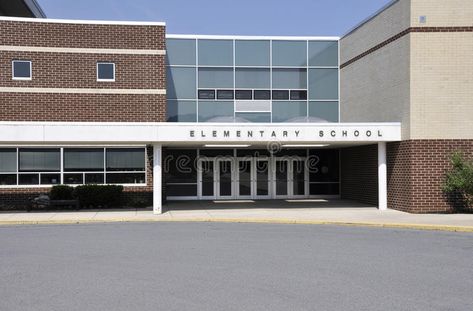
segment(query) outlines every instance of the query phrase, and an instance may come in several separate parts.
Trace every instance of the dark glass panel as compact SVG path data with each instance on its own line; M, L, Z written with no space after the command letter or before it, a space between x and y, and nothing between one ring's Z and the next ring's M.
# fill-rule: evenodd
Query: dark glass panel
M85 184L103 184L104 182L104 174L102 173L86 173L85 176Z
M19 185L38 185L39 183L39 174L20 174L19 177Z
M64 148L64 171L72 172L76 171L80 172L91 171L103 171L104 167L104 148Z
M243 160L239 161L239 195L244 195L248 196L251 195L251 161L249 160Z
M339 149L310 149L309 152L308 164L307 165L309 172L309 182L339 182Z
M256 194L259 196L267 196L269 193L269 187L268 183L269 177L269 162L265 160L260 160L262 161L256 161L256 185L257 189Z
M287 90L273 90L272 92L272 96L273 100L288 100L289 98L289 91Z
M83 174L64 174L64 184L83 184Z
M19 170L23 172L37 172L60 171L60 149L56 148L52 149L34 148L20 148L19 151Z
M267 100L271 99L271 95L269 90L254 90L254 99L257 100Z
M114 64L110 63L98 63L97 67L98 73L98 79L103 80L113 80L115 79L114 72Z
M287 195L288 176L288 168L287 161L282 160L277 160L276 163L276 195Z
M235 93L235 99L240 100L251 100L252 98L252 90L236 90Z
M217 99L223 99L230 100L234 99L234 94L233 90L217 90Z
M183 184L185 185L174 184L168 185L170 184L166 185L166 194L169 196L175 196L179 197L188 196L197 196L197 185L191 185Z
M292 162L293 166L293 194L296 195L304 195L305 193L305 161L299 160Z
M53 185L60 184L61 180L60 179L60 174L41 174L41 184L44 185Z
M196 165L197 149L167 149L165 153L164 162L163 160L164 165L165 175L167 183L197 183L197 169Z
M198 90L198 98L201 99L215 99L215 90Z
M202 196L213 196L214 194L214 166L212 161L202 161L201 163L202 177Z
M110 184L143 184L146 182L144 173L107 173L106 178L107 183Z
M0 174L0 185L16 185L17 183L17 178L16 174Z
M303 90L291 90L290 93L290 99L293 100L306 100L307 98L307 91Z
M145 171L145 148L108 148L106 151L106 159L107 171Z

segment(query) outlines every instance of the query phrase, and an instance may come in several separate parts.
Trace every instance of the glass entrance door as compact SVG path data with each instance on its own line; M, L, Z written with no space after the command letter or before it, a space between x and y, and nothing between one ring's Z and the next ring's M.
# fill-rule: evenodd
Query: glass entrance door
M245 158L243 159L237 159L238 167L237 177L236 184L237 195L237 199L251 199L253 192L253 162L251 158Z
M215 199L216 192L215 188L216 184L215 173L215 160L198 160L198 177L199 191L198 191L200 199Z
M308 192L308 172L305 165L306 161L305 158L275 158L273 163L274 179L273 186L275 198L302 198L307 196Z
M255 170L253 186L254 192L253 199L261 199L270 198L270 160L266 158L255 158L254 161Z
M216 159L216 164L217 171L216 169L217 176L216 181L217 195L217 199L228 199L232 198L233 194L233 181L232 174L233 170L232 159Z

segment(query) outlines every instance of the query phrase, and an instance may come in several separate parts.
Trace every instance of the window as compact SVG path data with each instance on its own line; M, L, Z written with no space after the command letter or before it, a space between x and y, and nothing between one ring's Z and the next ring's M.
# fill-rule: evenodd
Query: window
M217 90L217 99L232 100L234 99L234 94L233 90Z
M272 96L273 100L289 100L289 90L273 90L272 92Z
M196 69L189 67L167 67L167 99L196 99Z
M198 93L199 99L215 99L215 90L199 90Z
M14 60L12 63L12 78L15 80L31 80L32 78L32 62L30 61L18 60Z
M99 171L104 171L104 148L68 148L64 150L64 172L72 172Z
M262 68L236 68L235 75L235 86L238 88L270 88L270 80L271 82L270 73L270 69Z
M334 66L338 66L338 41L311 41L308 43L309 51L309 66L319 66L323 67Z
M60 168L60 148L20 148L18 152L18 168L19 174L18 181L19 185L52 185L61 183Z
M270 41L250 40L235 40L235 60L236 66L270 66Z
M199 101L198 110L198 122L220 122L223 118L224 122L233 122L228 119L233 118L234 112L234 103L229 101Z
M306 100L307 98L307 91L303 90L291 90L290 93L290 99L293 100Z
M233 68L218 68L202 67L198 69L198 78L199 88L233 88L234 84L233 77L234 76L233 72Z
M0 185L16 185L17 181L17 177L16 173L17 169L17 152L15 148L8 148L4 149L0 149Z
M306 69L292 68L288 68L280 69L276 68L273 69L272 82L272 87L276 89L307 89L307 73Z
M196 122L196 109L197 105L195 100L167 100L167 111L166 109L167 117L167 122Z
M249 122L262 123L267 123L271 122L271 116L270 112L237 112L236 114L236 118L244 119L245 120Z
M146 183L145 176L145 148L106 148L106 182L110 184L142 184Z
M105 81L114 82L115 80L115 64L113 63L99 63L101 62L97 63L97 81Z
M272 66L288 66L305 67L307 63L307 41L276 41L278 40L272 42Z
M166 39L166 51L167 49L166 57L168 65L196 65L196 39Z
M215 40L200 39L198 42L198 62L200 66L233 66L233 40Z
M252 98L252 90L236 90L235 93L235 99L240 100L251 100Z
M321 100L338 100L338 69L309 69L309 93L310 99Z
M309 116L314 117L320 119L324 121L333 122L338 122L338 116L339 112L338 101L309 101Z
M270 91L268 90L254 90L254 99L257 100L267 100L271 99Z
M272 106L272 122L300 122L300 120L307 117L307 101L273 101Z

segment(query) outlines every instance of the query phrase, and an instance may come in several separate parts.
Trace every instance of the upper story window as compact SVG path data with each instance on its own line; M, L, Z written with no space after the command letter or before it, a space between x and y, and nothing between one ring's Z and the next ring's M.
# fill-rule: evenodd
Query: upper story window
M31 80L32 78L32 63L31 61L21 60L15 60L13 61L12 62L12 78L15 80Z
M115 80L115 64L113 63L104 62L101 62L97 63L97 81L112 82L116 81Z

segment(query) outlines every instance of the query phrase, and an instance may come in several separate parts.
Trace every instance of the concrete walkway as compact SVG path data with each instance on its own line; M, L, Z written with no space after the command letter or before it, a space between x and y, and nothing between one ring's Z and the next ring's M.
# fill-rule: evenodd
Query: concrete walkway
M0 225L73 223L112 222L192 221L233 222L291 223L312 224L333 224L388 227L473 232L473 214L411 214L393 210L380 211L375 207L349 201L333 200L308 200L282 201L267 201L185 202L172 202L165 205L166 209L162 215L154 215L150 208L140 209L61 211L27 212L0 212Z

